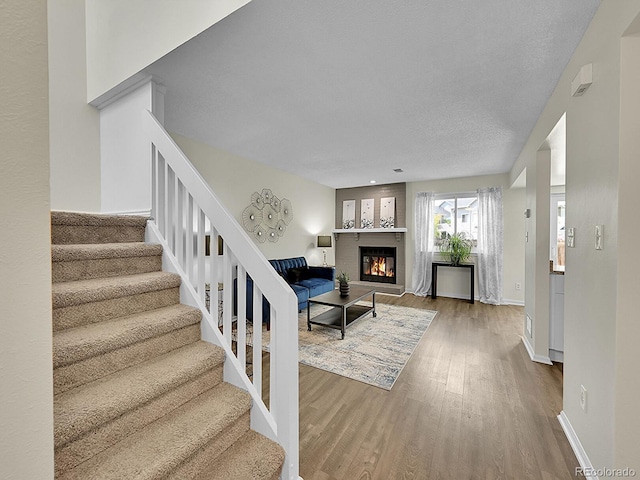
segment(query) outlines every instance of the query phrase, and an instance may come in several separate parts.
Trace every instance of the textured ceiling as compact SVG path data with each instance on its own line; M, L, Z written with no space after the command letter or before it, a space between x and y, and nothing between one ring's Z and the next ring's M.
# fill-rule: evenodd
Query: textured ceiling
M167 85L165 122L167 129L235 154L285 170L335 188L364 185L373 179L385 183L501 173L509 171L599 4L599 0L456 0L450 1L434 0L255 0L145 69Z

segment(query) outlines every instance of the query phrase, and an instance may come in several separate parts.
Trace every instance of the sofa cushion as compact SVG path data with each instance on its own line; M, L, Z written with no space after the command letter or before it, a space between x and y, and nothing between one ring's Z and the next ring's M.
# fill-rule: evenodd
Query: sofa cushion
M301 285L295 284L290 284L290 286L293 290L297 297L299 305L307 302L309 298L309 289Z
M288 283L293 284L298 283L303 280L310 278L309 271L308 267L294 267L296 268L291 268L287 270L287 279Z
M297 285L303 287L308 290L309 297L313 297L329 291L333 290L335 286L333 281L327 279L319 278L310 278L305 280L301 280Z
M295 257L291 258L277 260L279 266L276 270L283 273L287 272L288 270L292 268L307 267L307 263L305 257Z

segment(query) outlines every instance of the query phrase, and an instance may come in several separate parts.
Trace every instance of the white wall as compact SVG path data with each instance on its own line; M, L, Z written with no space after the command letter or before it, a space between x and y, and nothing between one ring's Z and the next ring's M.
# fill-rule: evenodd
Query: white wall
M144 112L152 109L154 83L148 82L129 94L108 105L100 111L101 159L101 211L107 213L149 213L151 206L151 159L150 146L146 140L142 121Z
M4 480L53 479L53 414L50 247L49 188L49 150L47 38L47 14L45 2L24 2L20 0L3 1L0 16L0 56L3 60L0 70L0 143L2 147L0 185L0 302L2 309L0 321L0 477Z
M616 428L614 438L616 448L614 452L614 464L630 466L640 472L640 416L637 410L640 394L640 376L637 371L638 355L638 342L640 338L640 327L637 296L640 291L640 258L637 254L637 242L640 237L640 224L638 220L636 207L640 202L640 191L637 186L640 175L640 93L638 86L640 82L640 18L638 18L632 32L636 36L624 38L622 47L620 159L618 192L619 226L618 238L617 305L615 387L616 395L614 410Z
M279 198L288 198L292 203L294 217L283 237L276 243L266 242L262 244L255 242L267 259L305 256L310 265L322 265L322 250L315 247L317 234L331 234L334 227L335 197L335 190L285 172L273 168L217 149L176 134L171 135L233 216L241 223L241 213L250 203L252 193L256 191L261 192L263 188L269 188ZM331 247L327 252L327 263L334 264L334 251Z
M95 108L87 104L86 68L85 13L85 0L74 0L56 1L48 0L49 68L50 142L51 182L51 208L57 210L100 212L100 183L99 114Z
M414 290L411 284L413 273L414 251L415 238L414 233L414 217L415 197L418 192L428 191L438 193L455 193L472 192L482 187L499 186L503 187L504 243L504 280L503 295L505 303L524 304L524 219L523 214L525 202L525 192L523 188L515 189L509 189L509 175L498 175L460 178L420 182L411 182L407 183L407 257L406 261L408 290ZM438 269L438 295L468 298L469 294L469 286L468 271L457 269ZM521 290L515 290L515 283L521 283Z
M147 66L249 2L251 0L182 0L178 2L171 0L86 0L87 50L87 100L91 101L140 71Z
M526 208L530 210L530 216L525 221L525 313L531 320L531 336L527 330L526 316L523 320L523 333L528 340L537 361L549 363L550 289L549 245L550 229L550 194L551 150L545 149L536 152L536 160L529 165L526 170Z
M620 281L619 264L637 256L636 248L619 241L618 184L626 180L618 173L628 174L619 167L621 130L620 125L620 38L640 11L640 1L636 0L603 1L525 145L511 173L511 178L516 179L524 168L535 162L536 152L563 113L567 112L567 155L566 176L567 226L576 228L575 247L566 249L565 295L564 410L594 467L609 467L618 462L617 449L627 452L623 458L640 460L637 433L640 429L637 412L627 407L614 415L618 395L622 395L615 382L617 368L618 378L625 378L637 362L637 352L631 365L627 348L631 343L636 352L639 339L637 327L630 327L627 319L623 321L618 281ZM582 97L570 97L570 83L582 65L593 63L593 83ZM635 428L635 442L622 446L616 442L619 430L628 422ZM605 224L605 249L598 252L594 247L594 229L597 224ZM588 389L588 403L586 413L579 407L580 385ZM624 328L624 350L618 350L616 326L619 322ZM636 400L640 392L633 387L620 401L624 403L632 393ZM630 174L637 172L626 162ZM638 310L634 305L635 322ZM637 203L637 193L632 203Z

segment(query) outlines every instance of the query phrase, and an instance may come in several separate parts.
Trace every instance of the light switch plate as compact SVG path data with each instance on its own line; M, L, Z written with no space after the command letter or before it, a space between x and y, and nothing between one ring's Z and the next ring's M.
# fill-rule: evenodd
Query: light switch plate
M595 249L598 250L603 250L604 242L604 225L596 225L595 228Z
M572 227L567 229L566 241L567 247L574 248L575 244L574 243L575 233L575 229Z

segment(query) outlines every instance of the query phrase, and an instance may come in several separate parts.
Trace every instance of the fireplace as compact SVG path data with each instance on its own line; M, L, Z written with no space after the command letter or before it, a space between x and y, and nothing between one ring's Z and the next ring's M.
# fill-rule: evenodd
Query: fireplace
M360 280L365 281L396 284L396 247L360 247Z

